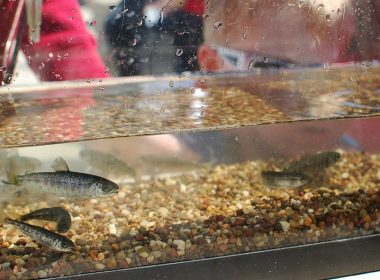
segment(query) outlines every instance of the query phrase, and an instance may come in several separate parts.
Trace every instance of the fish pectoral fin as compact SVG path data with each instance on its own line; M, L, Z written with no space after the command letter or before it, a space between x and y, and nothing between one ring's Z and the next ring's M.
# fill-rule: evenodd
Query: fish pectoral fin
M57 157L51 167L52 167L53 170L57 172L60 171L69 171L69 168L65 160L61 157Z

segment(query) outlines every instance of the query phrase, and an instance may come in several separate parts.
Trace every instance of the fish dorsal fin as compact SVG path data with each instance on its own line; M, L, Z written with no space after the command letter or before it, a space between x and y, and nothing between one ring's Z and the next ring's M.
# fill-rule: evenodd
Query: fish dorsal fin
M65 160L61 157L57 157L51 167L52 167L53 170L57 172L62 171L69 171L69 168Z

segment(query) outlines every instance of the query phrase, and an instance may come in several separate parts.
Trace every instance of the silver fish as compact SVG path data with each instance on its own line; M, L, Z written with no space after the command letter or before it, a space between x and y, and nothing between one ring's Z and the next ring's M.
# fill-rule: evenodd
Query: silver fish
M61 207L54 207L50 208L42 208L24 215L19 218L22 221L26 221L34 219L50 221L56 222L57 224L56 228L58 232L66 232L70 229L71 225L71 217L68 211Z
M65 161L61 158L57 158L52 167L57 172L43 172L20 175L16 176L14 182L4 182L10 184L14 184L21 187L24 187L28 190L52 194L61 197L76 199L84 199L108 196L118 193L119 188L117 184L104 178L94 175L83 173L69 171L69 169Z
M74 243L68 238L59 234L50 231L42 227L32 225L19 221L8 218L6 218L5 221L6 224L10 224L15 226L26 235L30 237L36 241L46 246L56 250L65 252L69 251L73 251L75 247Z
M290 188L297 188L302 186L305 185L310 182L310 179L306 176L300 173L283 172L269 171L262 171L261 174L264 184L268 186L269 187Z
M80 150L80 157L84 160L93 168L105 174L117 176L123 176L128 175L136 178L137 174L136 170L123 161L108 153L104 153L99 151L91 150Z
M307 172L318 172L323 170L333 165L340 159L341 155L337 152L324 152L312 155L309 155L304 157L298 161L293 162L289 166L284 169L284 172L298 172L302 173Z

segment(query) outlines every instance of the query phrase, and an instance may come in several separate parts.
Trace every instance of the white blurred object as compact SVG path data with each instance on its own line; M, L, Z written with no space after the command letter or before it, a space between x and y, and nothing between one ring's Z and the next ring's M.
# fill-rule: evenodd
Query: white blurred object
M10 83L9 87L16 86L35 85L40 83L39 79L38 78L33 71L29 66L27 62L27 60L23 52L19 51L17 56L16 65L14 71L14 73L11 84Z
M157 24L161 16L160 10L157 8L153 6L148 6L144 8L145 22L146 27L151 28Z
M330 280L376 280L380 279L380 271L378 271L376 272L368 273L356 275L344 277L332 279Z

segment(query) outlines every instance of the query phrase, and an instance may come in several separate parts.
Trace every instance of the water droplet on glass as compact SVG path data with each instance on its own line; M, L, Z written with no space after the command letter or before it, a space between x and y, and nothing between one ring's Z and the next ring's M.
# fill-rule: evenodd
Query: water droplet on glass
M319 4L317 7L317 10L320 10L324 8L324 5L323 4Z
M263 57L263 61L264 63L268 63L268 61L269 61L267 57Z
M222 27L223 23L221 22L215 22L213 26L214 29L218 30Z
M99 87L98 90L102 92L103 92L105 88L103 87Z
M90 22L90 26L95 26L96 25L96 21L94 20Z
M69 16L68 18L67 16L67 19L72 20L75 18L73 16Z
M341 14L341 10L338 8L337 10L337 14L340 15Z
M137 40L138 39L134 38L131 44L131 46L136 46L137 42Z
M247 39L247 32L245 31L242 35L243 40L244 39Z
M205 83L205 80L202 78L200 81L200 83Z
M169 81L169 85L170 87L174 87L174 81Z
M110 73L110 69L106 67L104 72L105 74L109 74Z
M113 11L111 10L115 9L116 6L114 5L110 5L109 8L109 10Z
M326 21L330 21L331 19L330 14L326 15Z
M177 48L176 52L176 56L181 56L183 53L183 49L179 48Z
M48 53L49 58L53 58L54 56L54 54L50 52L49 55Z
M6 71L7 68L4 66L0 66L0 71Z

